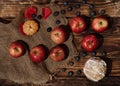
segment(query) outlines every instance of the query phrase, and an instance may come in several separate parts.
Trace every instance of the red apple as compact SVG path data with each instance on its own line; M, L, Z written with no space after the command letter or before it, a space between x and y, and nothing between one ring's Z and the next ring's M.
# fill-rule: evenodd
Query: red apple
M98 16L100 17L97 17L93 19L91 25L93 30L97 32L103 32L108 29L108 25L109 27L108 23L109 25L108 20L109 19L104 18L106 17Z
M29 56L32 61L36 63L38 63L44 61L46 58L48 53L47 48L43 45L39 45L34 47L30 50L30 52Z
M27 19L31 19L33 14L36 15L37 13L37 8L34 6L29 6L31 7L27 7L24 12L24 17Z
M73 18L70 22L70 27L72 31L73 32L78 34L79 33L83 32L86 28L87 25L84 18L82 17L77 17Z
M61 26L59 26L55 28L51 31L51 38L54 43L59 44L60 44L66 41L69 35L67 31L65 30L66 29Z
M62 45L57 45L50 50L50 55L49 56L52 60L57 62L62 61L67 57L67 49L66 51L67 47L66 46L61 44Z
M22 35L27 35L23 32L23 28L24 22L21 22L19 26L19 30Z
M12 57L16 58L20 57L24 55L26 51L26 47L24 43L23 42L23 41L18 40L13 42L9 45L9 53Z
M97 47L98 49L99 42L96 36L92 34L88 35L86 35L82 40L82 44L81 45L83 49L89 52L91 52L95 50Z
M51 15L52 11L49 7L46 7L42 8L42 15L43 19L46 19Z

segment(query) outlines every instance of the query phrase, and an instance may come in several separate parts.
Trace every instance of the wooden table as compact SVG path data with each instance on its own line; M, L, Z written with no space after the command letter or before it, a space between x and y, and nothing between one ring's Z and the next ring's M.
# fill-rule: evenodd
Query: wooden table
M100 15L100 11L103 9L107 10L106 11L106 14L112 18L112 20L113 24L112 29L114 28L114 30L111 30L107 32L103 33L100 34L106 37L104 39L103 47L101 47L98 51L97 55L100 56L100 55L102 51L106 51L107 53L107 57L103 58L108 61L109 65L109 69L108 67L109 72L107 76L102 80L101 81L96 83L94 82L92 82L86 79L86 77L82 74L79 76L76 75L70 78L69 79L66 75L66 73L58 73L56 79L52 81L50 81L45 85L60 86L96 86L100 86L104 85L109 86L120 86L120 0L102 0L104 1L98 0L88 0L88 4L82 5L81 5L80 9L73 9L73 11L65 14L63 17L67 17L70 21L71 18L77 16L75 15L76 11L80 11L82 15L84 15L89 16L89 12L91 11L89 8L89 4L95 4L95 9L93 10L96 10L98 15ZM20 10L26 6L31 5L29 4L33 5L38 4L38 2L30 1L29 0L16 2L8 0L2 1L4 0L1 0L0 3L0 9L1 7L0 13L0 17L10 20L14 19L17 15L19 15ZM68 70L71 70L75 72L76 70L81 69L81 71L84 65L83 63L89 58L90 55L87 55L89 56L85 58L81 58L81 61L79 62L75 62L75 65L71 67L69 66L67 66ZM15 83L7 81L7 83L5 80L1 80L0 83L1 84L6 85L10 84L15 85L19 85ZM79 48L79 42L78 38L80 38L80 36L79 35L75 35L75 39L78 50ZM63 6L61 1L55 4L58 4L61 8L62 9L66 9L66 6ZM25 86L38 86L31 83L30 84L26 83L22 85ZM76 2L73 2L69 4L73 6L76 3L80 2L80 0L76 0ZM13 9L16 8L18 9ZM80 51L81 53L81 50ZM82 66L79 66L80 65Z

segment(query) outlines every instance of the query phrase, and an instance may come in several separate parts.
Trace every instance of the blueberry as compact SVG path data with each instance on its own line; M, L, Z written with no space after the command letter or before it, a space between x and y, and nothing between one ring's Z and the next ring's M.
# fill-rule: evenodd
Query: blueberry
M36 16L36 14L32 14L32 18L35 18Z
M60 20L56 20L56 24L60 24Z
M90 14L91 18L92 17L96 15L96 11L91 11Z
M104 51L101 53L103 57L104 57L108 54Z
M92 4L90 4L89 7L90 9L94 9L94 5Z
M66 11L65 10L61 10L61 14L65 14Z
M77 8L80 8L80 4L75 4L76 9Z
M78 10L76 13L77 16L80 16L80 12Z
M77 55L75 58L76 61L79 61L80 59L79 55L78 57Z
M82 56L84 57L88 55L87 54L86 52L82 52Z
M82 3L85 4L87 3L87 0L82 0Z
M53 29L50 27L49 27L47 28L47 32L49 32Z
M105 10L101 10L100 12L103 16L106 12Z
M53 14L54 16L58 16L59 15L59 11L55 11Z
M81 74L81 70L78 70L77 73L79 76Z
M96 52L94 52L96 51L92 52L92 56L96 56Z
M74 64L74 62L70 61L69 64L71 66L75 65Z
M38 19L41 19L42 17L42 15L38 15Z
M66 1L64 2L63 3L64 6L68 5L68 2Z
M73 76L74 72L73 71L69 71L68 74L69 77Z
M62 68L61 71L61 72L65 72L66 70L66 68Z
M70 6L66 9L68 9L68 11L72 11L74 9Z

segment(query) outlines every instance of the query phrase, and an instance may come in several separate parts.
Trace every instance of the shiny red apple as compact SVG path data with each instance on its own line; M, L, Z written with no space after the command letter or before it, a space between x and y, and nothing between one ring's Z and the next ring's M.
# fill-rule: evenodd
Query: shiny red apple
M69 34L66 29L61 26L59 26L55 28L51 31L51 39L54 43L59 44L63 43L64 42L68 39Z
M81 44L82 48L86 51L91 52L98 48L99 44L99 42L96 36L92 34L88 35L86 35L82 40Z
M19 40L12 42L9 46L9 53L12 57L16 58L20 57L24 55L26 51L26 47L23 41Z
M70 27L72 31L72 32L77 33L77 34L82 32L86 29L87 25L85 19L82 17L76 17L72 19L71 19L70 23Z
M21 22L19 26L19 30L22 35L27 35L23 32L23 28L24 22Z
M67 53L66 46L64 45L59 44L61 45L57 45L50 50L50 55L49 56L53 61L57 62L62 61L67 57Z
M52 13L52 11L49 7L46 7L42 8L42 15L43 19L47 19Z
M93 19L91 25L93 30L97 32L103 32L108 29L109 23L107 18L100 16L98 17L97 17Z
M27 7L24 12L24 17L27 19L31 19L33 14L36 15L37 13L37 8L34 6L29 6L31 7Z
M45 60L48 54L48 52L47 48L43 45L39 45L34 47L30 50L29 56L32 61L33 62L37 63L41 62Z

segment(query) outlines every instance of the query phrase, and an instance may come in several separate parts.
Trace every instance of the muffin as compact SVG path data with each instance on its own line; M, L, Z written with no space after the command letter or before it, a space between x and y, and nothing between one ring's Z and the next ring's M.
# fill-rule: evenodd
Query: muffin
M26 35L31 36L37 32L39 28L39 27L38 23L34 20L29 20L25 21L25 23L23 25L23 31L25 34Z
M98 57L93 57L89 59L88 59L86 63L85 64L84 69L83 67L83 71L86 77L90 80L95 81L93 82L98 82L100 80L104 77L105 77L106 71L107 67L106 69L106 65L105 61L104 61Z

